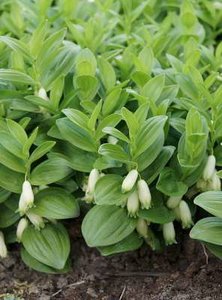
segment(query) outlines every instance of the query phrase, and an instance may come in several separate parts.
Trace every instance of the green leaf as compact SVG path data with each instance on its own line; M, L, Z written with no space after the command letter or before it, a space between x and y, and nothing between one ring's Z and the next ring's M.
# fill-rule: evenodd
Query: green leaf
M111 135L115 137L120 140L127 142L125 143L130 143L130 141L122 132L115 128L111 127L105 127L103 130L104 133Z
M14 155L22 159L24 159L26 158L24 154L23 153L22 148L22 144L21 144L8 132L2 130L0 133L0 144L9 152L13 155Z
M76 45L72 43L67 43L61 48L59 52L52 61L51 64L46 64L47 68L42 70L41 79L42 86L48 89L54 81L58 79L58 77L67 75L71 70L74 66L75 61L75 57L77 53L79 50L79 46Z
M96 59L93 53L90 49L86 48L87 49L81 49L76 58L75 64L76 72L78 76L85 75L94 76L96 71L97 63Z
M115 87L115 88L111 90L111 91L106 97L104 100L104 102L102 110L103 115L106 116L114 112L118 107L120 101L119 100L122 90L123 89L119 87Z
M141 95L147 98L149 99L147 100L151 100L155 102L156 102L159 97L161 94L164 87L165 81L165 77L164 73L153 78L146 83L141 92Z
M123 119L124 119L127 125L128 126L130 139L134 139L136 134L139 127L139 123L134 114L126 108L124 106L121 111Z
M28 138L26 133L22 126L18 123L10 119L7 120L7 125L10 132L14 137L20 144L24 144L27 140Z
M222 218L222 192L220 191L207 191L209 192L205 192L199 195L194 199L194 203L213 215L217 217L218 217Z
M70 121L71 121L78 126L82 128L87 130L88 126L89 119L86 114L76 109L72 109L68 108L70 109L65 109L62 111Z
M148 120L144 122L142 126L139 129L137 134L135 138L135 141L133 146L135 150L134 151L134 159L144 152L152 145L161 133L163 133L163 129L165 124L167 120L167 116L157 116L155 117L149 118Z
M101 255L106 256L125 252L132 251L136 250L141 247L143 243L143 239L135 232L132 232L131 234L119 242L113 245L108 246L100 247L98 249Z
M36 139L37 138L38 130L38 126L37 129L36 127L30 135L27 141L24 143L22 151L26 156L29 156L29 152L30 148Z
M126 203L128 196L127 192L123 194L121 190L121 186L123 181L123 179L121 176L112 174L108 174L100 178L97 182L95 188L94 195L94 199L97 205L122 205Z
M83 75L75 78L74 79L74 85L77 90L78 97L79 97L81 101L90 101L94 98L97 93L99 86L97 78L87 75Z
M24 232L22 236L22 242L24 247L29 254L41 263L56 269L60 270L64 268L70 251L70 243L68 234L66 230L62 224L46 224L44 228L40 231L36 229L32 226L28 226Z
M130 157L129 156L123 149L120 145L116 145L107 143L103 144L99 147L98 153L112 159L123 162L127 162L130 161Z
M78 126L66 118L62 118L57 120L56 123L63 138L68 141L74 146L86 151L93 152L97 152L97 145L93 137L93 136L90 135L89 131L86 130Z
M135 61L137 70L140 71L145 72L143 73L148 74L150 75L152 70L154 58L154 54L151 47L146 47L148 46L144 47L140 53L139 52L138 59L136 56Z
M67 219L77 217L79 214L79 207L77 202L75 198L69 192L64 189L60 188L53 187L51 188L47 188L43 190L42 190L35 195L35 207L30 210L31 211L36 214L49 219Z
M67 262L65 266L62 270L58 270L48 266L40 262L33 257L26 251L24 247L22 247L21 250L21 257L24 263L29 267L36 271L49 274L62 274L67 272L70 271L70 264L69 259Z
M105 134L103 131L104 128L109 126L111 127L115 127L120 121L121 120L121 116L117 114L111 114L103 119L98 125L97 129L96 130L96 136L95 134L96 140L100 140Z
M2 203L8 199L11 194L10 192L4 189L0 188L0 203Z
M221 218L213 217L209 217L201 220L196 223L192 229L190 233L190 237L194 239L197 239L205 242L214 244L222 246L222 234L221 236L222 228L222 220Z
M82 172L89 172L93 169L93 165L98 156L96 153L88 152L82 150L71 145L72 144L65 143L64 144L61 150L62 154L56 152L55 155L58 155L66 160L69 167L75 170Z
M158 190L165 194L165 195L172 196L178 196L183 195L187 192L188 188L188 186L179 179L178 176L174 170L170 168L166 168L162 170L160 174L159 179L156 186Z
M96 127L97 120L100 114L102 106L102 100L100 100L95 107L88 122L88 127L93 131L95 131L95 127Z
M27 45L21 41L11 37L7 36L0 36L0 42L2 42L4 43L13 50L19 53L31 62L32 60L30 53L29 53Z
M100 73L100 75L102 82L104 85L106 90L109 91L113 88L116 82L116 77L115 72L112 66L106 59L102 57L98 57L98 65Z
M28 75L19 71L11 69L0 69L0 80L7 81L8 81L12 83L19 83L24 84L31 85L35 84L35 81Z
M48 23L47 20L44 20L36 29L33 33L29 43L30 45L30 51L33 56L33 57L37 57L41 49L44 42L44 39L46 35L48 27Z
M0 228L6 228L14 224L20 217L20 215L13 210L9 209L8 207L3 204L1 204L0 207Z
M191 79L190 77L183 74L177 74L176 77L176 79L180 87L180 88L184 94L185 95L192 99L196 101L198 98L199 100L199 95L198 90L195 84Z
M131 233L133 232L136 226L136 219L128 218L126 210L115 206L98 206L96 205L88 212L83 221L82 226L82 231L84 238L86 242L89 247L93 247L106 246L114 244L121 241Z
M164 141L164 134L162 131L153 143L141 154L135 159L136 164L137 162L138 167L138 171L140 172L144 170L156 159L163 147Z
M21 192L22 185L24 181L24 175L21 174L13 171L0 164L0 186L6 190L11 192L20 194Z
M147 183L150 184L157 178L159 174L165 166L169 160L172 156L175 150L175 147L171 146L165 146L161 151L157 157L142 174L142 178L143 177L147 179Z
M29 156L28 164L30 164L30 165L35 161L39 159L47 153L53 148L56 143L56 142L51 141L47 141L42 143L32 152L32 153L30 157Z
M153 223L161 224L168 223L174 220L175 218L175 216L173 212L166 207L165 206L162 206L158 207L152 207L147 210L140 210L138 215L139 217L144 219Z
M220 259L222 259L222 246L212 244L208 243L204 243L209 251L214 254L214 255Z
M35 95L30 95L25 97L26 101L30 102L35 105L39 107L42 107L50 111L54 112L54 109L53 109L51 101L42 99L42 98Z
M8 151L0 144L0 163L7 167L8 168L14 171L21 173L25 173L26 171L25 164L23 160L19 158L12 154Z
M70 174L71 170L68 166L66 161L65 160L58 157L53 157L41 163L31 172L31 176L30 179L32 184L35 185L46 185L59 181L63 179L68 175Z

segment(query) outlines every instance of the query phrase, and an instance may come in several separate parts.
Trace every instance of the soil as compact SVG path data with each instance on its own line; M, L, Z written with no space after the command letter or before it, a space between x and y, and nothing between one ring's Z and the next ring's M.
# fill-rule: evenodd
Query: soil
M4 295L8 293L20 298L11 298L9 299L46 300L62 299L77 300L89 300L93 299L106 300L174 300L202 299L200 300L222 299L222 262L210 255L208 256L205 250L201 244L189 239L187 236L183 237L183 241L174 246L168 247L166 251L160 254L154 253L145 246L137 251L123 254L111 257L104 257L100 256L96 249L91 249L86 246L80 235L71 232L72 236L72 251L73 267L70 273L63 275L50 275L38 273L27 268L20 259L18 250L14 249L7 259L0 261L0 299L4 299Z

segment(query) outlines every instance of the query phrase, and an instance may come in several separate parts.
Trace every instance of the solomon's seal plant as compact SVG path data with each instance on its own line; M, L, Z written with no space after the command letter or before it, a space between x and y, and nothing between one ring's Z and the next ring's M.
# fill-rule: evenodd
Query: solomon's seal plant
M70 267L69 255L71 246L68 232L81 212L82 234L89 247L96 247L103 256L135 250L143 246L158 250L179 240L178 230L191 230L191 237L203 241L212 252L221 257L221 206L222 128L221 124L222 110L221 66L222 56L222 45L220 41L222 15L220 2L216 1L186 1L98 0L67 0L45 1L8 0L0 2L0 198L0 257L6 257L13 243L19 242L23 261L30 267L41 272L60 273L68 271ZM214 216L206 217L204 210Z

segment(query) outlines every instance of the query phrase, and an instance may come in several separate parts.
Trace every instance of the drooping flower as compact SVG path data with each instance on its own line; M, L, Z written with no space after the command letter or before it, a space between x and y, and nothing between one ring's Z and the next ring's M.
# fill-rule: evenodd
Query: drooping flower
M95 187L96 183L100 177L100 174L98 170L96 169L92 169L89 175L88 181L87 192L87 193L92 194L93 194Z
M125 193L131 191L135 184L137 180L138 176L138 171L135 169L129 172L125 178L122 183L122 192Z
M145 237L143 238L147 238L148 236L148 225L146 221L147 220L145 220L141 218L139 218L137 222L136 229L140 236Z
M3 232L0 231L0 257L2 258L6 258L7 256L7 248L6 246L4 237Z
M149 209L151 205L151 195L149 187L145 180L141 179L137 183L138 195L141 205L142 208Z
M44 228L45 224L43 218L40 216L36 214L31 212L27 212L26 214L30 221L36 228L36 229L41 230L39 229Z
M170 196L167 201L167 207L171 209L172 209L176 208L179 204L182 198L182 196Z
M23 233L27 227L28 225L28 220L26 218L22 218L21 220L20 218L19 224L18 222L16 233L17 241L20 242L22 238Z
M171 222L163 224L163 235L166 245L171 245L175 243L176 243L176 235L174 226L173 222Z
M26 180L27 181L24 181L22 188L22 192L20 196L19 205L19 210L20 214L24 214L26 213L28 209L32 207L34 202L34 194L30 182Z
M182 200L181 201L179 205L179 209L180 217L182 223L182 227L185 229L186 228L190 228L193 224L191 213L190 209L186 201Z
M49 99L47 95L46 90L42 87L41 87L38 92L38 97L42 98L43 99L48 101Z
M136 217L137 213L139 209L139 200L138 196L137 191L133 191L135 192L132 192L129 196L127 200L127 208L129 216Z
M216 164L216 160L214 155L209 155L204 169L203 174L202 176L205 181L211 179L212 175L213 176L215 169Z

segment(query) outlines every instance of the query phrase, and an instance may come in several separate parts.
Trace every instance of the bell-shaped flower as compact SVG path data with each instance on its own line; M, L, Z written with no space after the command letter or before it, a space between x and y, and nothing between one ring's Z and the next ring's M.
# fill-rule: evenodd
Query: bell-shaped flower
M122 183L122 187L121 188L123 193L125 193L131 191L135 184L137 180L138 176L138 171L135 169L129 172L125 178Z

